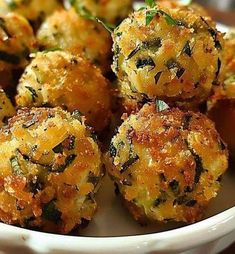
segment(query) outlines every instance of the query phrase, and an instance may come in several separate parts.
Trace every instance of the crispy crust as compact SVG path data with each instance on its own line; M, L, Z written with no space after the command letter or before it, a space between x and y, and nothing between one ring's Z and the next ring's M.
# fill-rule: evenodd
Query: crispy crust
M63 49L73 53L74 54L82 54L86 57L92 62L98 66L102 69L103 73L107 73L110 69L111 51L111 38L110 34L106 31L104 27L96 22L82 17L77 14L73 8L68 11L64 10L58 11L46 19L39 30L37 34L37 38L40 44L44 49L57 48Z
M112 140L109 152L106 159L106 167L109 173L118 185L122 195L127 201L129 209L136 219L141 220L145 215L149 220L156 221L166 221L170 220L181 221L191 223L197 221L202 217L204 208L212 198L216 196L220 186L221 177L228 167L228 152L223 142L216 131L212 122L205 116L199 113L187 112L183 112L178 109L170 109L157 113L154 105L145 105L137 114L133 115L126 119L119 129L117 134ZM140 207L137 210L132 207Z
M6 15L0 15L1 24L0 27L0 74L1 72L0 81L0 85L7 83L4 79L6 74L13 69L24 68L28 63L29 54L37 48L36 39L34 35L31 27L27 20L22 16L15 13L10 13Z
M161 13L155 14L150 24L146 25L146 17L157 9L146 9L135 12L122 22L120 26L115 29L113 36L114 44L113 48L114 56L113 70L117 75L121 82L121 93L123 97L128 97L129 100L134 99L138 101L145 96L150 99L159 98L171 102L175 102L179 101L189 103L200 103L206 100L211 93L212 87L212 83L217 83L219 77L222 61L223 38L221 33L216 30L214 22L208 17L203 17L189 7L183 6L177 6L174 8L168 8L160 3L158 9Z
M81 57L75 56L69 53L61 51L52 51L50 52L38 53L32 62L26 69L21 79L17 88L18 94L16 98L17 105L30 107L35 106L41 106L46 104L52 106L60 106L65 108L71 112L77 109L86 116L88 124L95 128L96 131L99 131L106 127L109 122L110 114L110 89L108 81L103 77L99 69L94 66L87 60Z
M16 111L12 104L10 100L2 89L0 89L0 127L1 127L5 124L6 124L8 118L9 118L15 115L16 113Z
M66 112L59 108L50 109L46 108L32 108L31 110L27 109L20 110L15 117L9 120L9 125L0 131L1 148L0 151L1 165L0 180L0 220L9 224L18 225L28 228L38 228L44 231L60 233L68 233L82 223L83 219L90 220L92 218L97 206L93 196L97 190L98 182L102 175L102 170L101 155L98 146L91 137L90 133L86 128L82 119L78 120Z

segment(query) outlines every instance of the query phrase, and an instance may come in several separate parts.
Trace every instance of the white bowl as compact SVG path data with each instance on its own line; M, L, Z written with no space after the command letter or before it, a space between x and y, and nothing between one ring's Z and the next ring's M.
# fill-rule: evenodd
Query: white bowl
M217 253L231 244L235 239L235 207L231 208L235 203L235 189L234 187L235 177L232 170L225 175L223 182L223 186L217 198L213 200L207 210L205 219L200 222L187 226L176 224L167 224L160 227L154 226L143 227L139 225L131 218L126 210L122 206L120 201L115 195L113 189L113 185L110 180L106 177L102 188L97 197L100 207L94 219L87 228L81 231L81 236L68 236L48 234L19 228L3 224L0 224L0 254L10 254L14 253L21 254L43 253L54 254L96 253L103 254L114 254L119 253L123 254L182 253L208 253ZM174 229L176 226L181 228Z
M174 223L157 226L142 227L136 223L122 206L120 200L114 195L113 185L107 176L97 197L98 202L100 206L95 217L86 229L81 231L81 236L67 236L44 233L18 228L0 223L0 254L37 254L41 253L56 254L111 254L145 254L161 253L210 254L218 253L235 241L235 200L235 172L231 168L226 174L223 181L223 186L217 198L211 201L206 213L205 219L200 222L187 226ZM227 26L218 25L219 29L224 32L228 30Z

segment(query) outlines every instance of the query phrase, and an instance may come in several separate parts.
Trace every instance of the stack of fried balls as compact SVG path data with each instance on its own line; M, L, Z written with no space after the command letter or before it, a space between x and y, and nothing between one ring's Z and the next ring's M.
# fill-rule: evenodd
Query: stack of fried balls
M102 179L106 172L117 188L122 201L137 222L150 223L174 221L188 223L193 223L201 219L208 204L219 192L223 176L235 155L235 38L234 31L226 35L218 31L215 23L201 6L194 4L184 5L172 0L148 1L141 9L133 11L133 0L103 0L48 1L0 0L0 200L0 222L53 233L66 234L77 231L94 217L98 206L94 196L102 185Z

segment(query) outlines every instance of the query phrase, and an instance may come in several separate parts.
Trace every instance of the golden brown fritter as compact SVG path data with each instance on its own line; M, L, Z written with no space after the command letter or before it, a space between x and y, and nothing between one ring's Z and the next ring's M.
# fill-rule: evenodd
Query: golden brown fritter
M118 133L113 137L106 160L106 167L111 177L117 185L130 211L136 220L140 221L146 218L151 221L166 221L170 220L179 221L190 223L197 221L202 217L204 208L212 198L216 196L220 186L221 177L228 167L228 153L227 149L216 130L213 123L206 116L199 113L187 112L180 111L179 109L166 109L157 113L155 105L150 105L146 104L137 114L134 114L125 120L118 130Z
M214 22L208 17L203 17L189 7L185 6L177 6L174 8L168 8L163 5L159 4L156 7L143 9L135 12L122 22L114 31L113 37L114 43L113 49L114 53L114 57L113 70L117 75L121 82L121 95L130 99L139 101L149 99L161 98L169 102L182 102L192 104L198 104L205 101L211 93L212 87L212 83L217 83L217 81L222 63L222 55L223 39L221 34L216 30Z
M104 74L110 70L111 46L111 38L110 34L106 31L104 27L96 22L85 18L77 14L73 8L68 11L62 10L56 12L52 15L46 19L39 30L37 36L39 43L44 49L57 48L63 49L73 53L74 54L83 54L90 60L95 64L101 68Z
M36 39L34 36L33 31L30 25L27 20L23 17L14 13L10 13L6 15L0 15L0 85L3 87L7 87L8 83L11 78L11 71L15 69L22 69L28 64L29 60L29 54L34 51L37 47Z
M128 16L128 15L132 10L132 8L133 0L99 0L93 1L95 0L74 0L76 1L72 1L72 5L79 11L87 10L92 15L101 19L104 21L109 23L118 25L122 20Z
M71 112L76 109L86 116L87 123L99 131L106 127L109 121L110 113L110 93L108 81L103 77L99 69L94 66L87 60L81 57L75 56L67 52L59 51L51 51L47 52L37 53L31 63L26 69L20 80L17 90L16 102L18 106L29 107L46 105L63 107Z
M0 127L7 123L6 122L8 118L14 116L16 112L16 111L12 104L10 100L5 93L4 90L0 89Z
M45 18L45 17L49 15L54 11L63 7L60 0L8 0L0 0L0 14L6 14L10 12L14 12L20 14L33 23L41 23Z
M225 93L225 96L228 98L235 98L235 30L231 30L231 32L227 34L225 42L225 52L224 56L225 60L224 77L224 84L223 88Z
M234 133L235 127L235 35L234 31L232 31L226 35L224 55L225 64L222 72L223 82L223 86L219 87L216 87L213 96L209 98L208 103L208 116L213 120L218 131L223 139L228 145L230 153L230 158L235 161L235 131Z
M102 175L102 170L101 155L98 146L92 138L83 121L75 111L73 115L59 108L50 109L48 108L32 108L31 110L27 109L20 110L15 117L9 120L8 126L0 130L0 156L1 160L0 181L0 220L3 222L28 228L37 228L41 230L66 234L81 224L84 220L91 220L93 216L97 206L93 196L97 189L98 183Z

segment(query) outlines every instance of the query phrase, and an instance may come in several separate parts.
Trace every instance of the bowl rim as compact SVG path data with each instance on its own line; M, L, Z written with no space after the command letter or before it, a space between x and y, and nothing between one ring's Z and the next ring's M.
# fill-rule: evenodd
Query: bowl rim
M86 252L88 251L92 253L120 253L120 250L124 250L128 253L143 253L147 251L171 251L171 252L191 249L216 240L230 233L235 230L235 206L229 209L196 223L179 228L161 232L138 235L124 236L109 236L105 237L93 236L73 236L53 234L26 229L0 223L0 239L8 236L15 240L16 238L21 241L16 243L18 244L29 247L34 250L51 250L56 248L58 250L66 250ZM40 238L40 244L38 247L38 241Z

